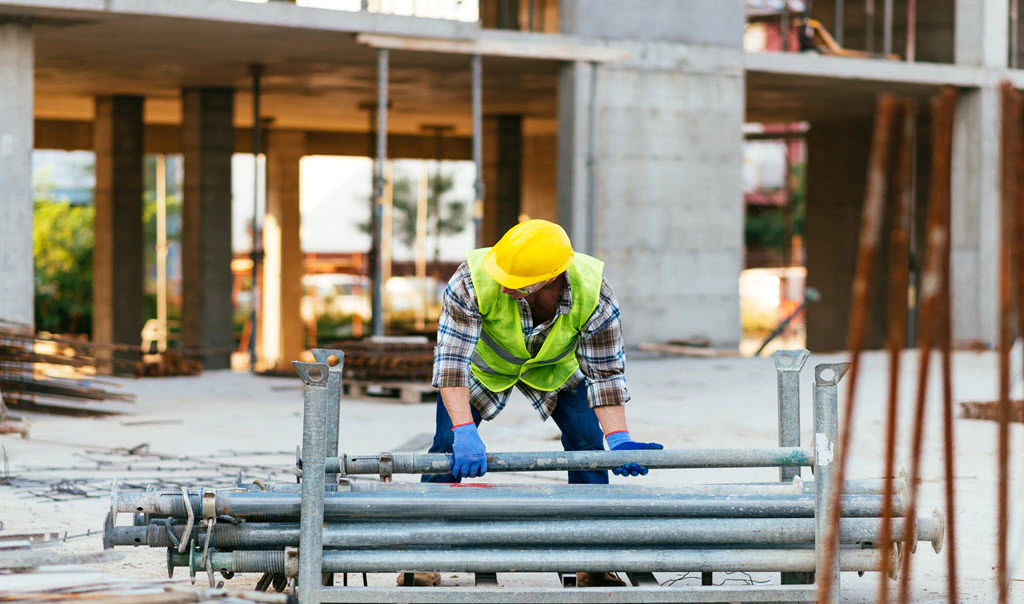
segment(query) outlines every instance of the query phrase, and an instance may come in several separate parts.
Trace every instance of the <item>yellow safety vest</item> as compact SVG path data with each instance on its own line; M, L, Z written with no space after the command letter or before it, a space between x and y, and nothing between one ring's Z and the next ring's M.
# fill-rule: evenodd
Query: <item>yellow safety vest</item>
M520 381L540 391L556 391L580 368L575 353L579 334L596 309L602 284L603 262L587 255L576 253L574 261L568 270L572 297L572 305L569 313L558 316L536 356L531 357L526 345L517 300L501 292L501 285L491 278L483 267L483 259L490 248L481 248L466 253L480 312L483 320L483 329L472 360L472 372L484 387L493 392L503 391Z

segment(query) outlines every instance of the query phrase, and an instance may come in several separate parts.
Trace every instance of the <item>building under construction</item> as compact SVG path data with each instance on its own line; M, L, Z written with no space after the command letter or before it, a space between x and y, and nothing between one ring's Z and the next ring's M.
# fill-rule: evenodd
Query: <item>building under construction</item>
M875 95L888 90L926 102L945 83L960 88L953 151L954 338L994 342L996 319L999 134L997 81L1024 82L1008 0L934 0L925 7L911 0L808 2L752 15L742 0L492 0L478 3L421 3L404 15L401 1L337 2L336 11L290 2L95 0L0 1L0 318L29 324L33 315L31 152L35 149L92 150L96 153L94 339L99 343L137 343L143 319L142 161L146 153L184 155L182 339L186 348L201 349L206 368L227 367L232 343L231 154L261 151L267 160L267 206L263 233L260 354L271 365L287 366L303 348L300 313L302 262L299 228L299 161L305 154L376 156L380 190L384 158L434 158L433 124L451 125L443 157L478 162L478 241L487 246L523 215L556 220L567 228L577 248L602 258L622 306L627 343L702 335L719 345L734 345L740 338L738 279L743 263L742 150L746 123L803 124L786 135L806 137L808 161L806 235L807 281L823 298L808 309L808 347L837 350L844 342ZM781 32L783 53L744 50L748 19ZM928 182L928 112L921 111L915 181ZM882 343L881 321L869 328L869 344ZM256 129L254 115L272 119Z

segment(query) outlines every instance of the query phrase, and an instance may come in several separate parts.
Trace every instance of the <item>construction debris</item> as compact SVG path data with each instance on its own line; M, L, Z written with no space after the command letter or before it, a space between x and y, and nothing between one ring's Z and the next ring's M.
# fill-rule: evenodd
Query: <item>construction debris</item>
M738 350L730 349L716 349L707 347L677 344L669 342L670 343L643 343L637 346L640 351L669 355L702 358L738 357L740 354Z

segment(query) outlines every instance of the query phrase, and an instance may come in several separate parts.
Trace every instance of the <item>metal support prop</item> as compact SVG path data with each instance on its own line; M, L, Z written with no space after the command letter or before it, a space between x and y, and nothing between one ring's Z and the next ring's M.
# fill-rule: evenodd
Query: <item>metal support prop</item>
M430 547L437 544L438 535L444 534L446 546L458 547L563 546L725 546L761 547L810 546L815 541L815 518L623 518L610 522L606 519L537 519L522 520L425 520L419 521L373 520L324 524L323 547L327 549ZM243 549L280 549L298 546L301 526L294 522L245 522L237 524L221 523L211 537L210 546L220 550ZM145 546L157 548L173 547L185 530L184 526L154 523L144 526L109 527L105 533L106 543L111 546ZM881 539L882 521L877 518L849 518L844 520L839 542L845 544L875 544ZM915 538L907 540L912 545L919 541L931 543L934 550L941 550L944 538L943 520L937 511L932 518L918 519ZM896 518L890 529L891 542L905 540L906 521Z
M833 36L836 42L840 47L843 46L844 38L844 0L835 0L834 11L834 28Z
M892 53L893 41L893 0L884 0L883 27L883 53L886 57Z
M779 426L779 447L800 447L800 373L810 354L807 349L800 350L784 350L776 351L773 355L777 375ZM780 482L788 482L800 475L800 467L780 467Z
M834 541L838 552L839 531L831 523L835 484L835 466L833 462L837 459L838 433L838 385L849 368L850 363L820 364L815 367L814 408L814 455L816 536L815 541L815 571L818 582L827 574L831 577L829 594L819 594L819 602L839 604L840 556L834 557L831 568L825 568L824 546L829 540Z
M325 349L315 348L310 351L317 363L329 365L328 360L331 356L337 356L338 364L330 367L328 377L328 386L326 416L325 420L326 428L326 455L332 457L338 455L339 447L340 408L342 391L342 374L344 363L344 351L336 349ZM328 472L326 476L326 484L330 487L337 484L338 472Z
M253 240L251 256L252 266L251 304L250 321L251 325L248 350L250 361L250 371L255 372L257 368L257 346L259 303L260 298L258 283L259 268L263 255L261 230L259 226L259 208L260 190L259 157L262 152L261 111L260 107L261 97L261 78L263 71L263 65L253 64L250 68L252 79L252 105L253 115L252 138L253 168L253 214L251 227Z
M485 188L483 177L482 156L482 57L475 53L471 59L471 76L472 134L472 156L475 168L475 180L474 184L475 198L473 208L473 215L475 239L477 247L484 247L483 234L483 219Z
M636 463L651 469L733 468L740 467L796 467L812 465L813 453L810 448L792 447L771 448L693 449L645 451L569 451L492 453L487 456L488 472L599 470L611 470L627 463ZM450 471L453 457L448 454L392 453L390 457L392 474L430 474ZM381 455L346 456L326 459L326 471L355 475L379 475Z
M301 499L299 551L299 566L300 604L318 604L320 600L321 577L322 531L324 519L324 499L325 477L323 466L327 436L325 421L328 402L329 366L325 363L309 363L293 362L295 367L305 386L304 391L302 452L303 466L311 470L303 477Z
M377 123L377 136L374 187L374 231L373 236L377 259L373 276L372 291L372 333L375 337L384 335L383 320L383 280L384 268L381 259L381 233L383 217L385 186L384 165L387 160L388 79L389 59L389 50L381 47L378 51Z
M594 255L598 253L596 247L597 236L596 185L597 158L596 139L598 71L598 62L590 62L589 100L587 130L587 155L586 159L587 173L587 203L586 214L587 218L586 235L586 247L587 253Z

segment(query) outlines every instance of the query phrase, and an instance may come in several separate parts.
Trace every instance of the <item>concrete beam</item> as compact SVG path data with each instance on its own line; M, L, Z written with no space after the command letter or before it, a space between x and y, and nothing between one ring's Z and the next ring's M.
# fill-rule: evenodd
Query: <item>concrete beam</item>
M629 51L590 44L562 36L552 36L547 34L515 33L484 31L474 40L448 40L363 33L356 36L356 42L375 48L385 48L397 50L520 58L531 58L541 60L564 61L613 62L624 60L630 56Z
M143 97L114 96L96 98L96 124L94 130L94 147L96 156L94 282L93 313L93 341L99 344L139 344L144 320L143 190L144 150ZM101 371L107 373L126 367L110 365L111 358L137 360L137 353L100 348L97 353Z
M35 119L35 149L92 150L93 126L92 122ZM312 131L290 131L302 133L306 138L306 155L371 156L367 133L361 132ZM398 159L436 159L436 141L432 135L389 134L389 156ZM148 124L145 128L146 153L157 154L180 154L182 150L182 133L180 125ZM443 149L443 160L471 160L471 138L464 136L445 137ZM233 153L251 153L251 129L235 127ZM273 137L275 130L267 135Z
M231 237L231 156L234 149L233 104L234 91L230 89L185 89L182 94L183 102L182 151L185 158L182 245L183 305L182 315L182 334L185 347L192 352L199 351L206 369L221 369L230 367L230 354L234 347L232 328L233 308L231 296L233 279L230 266L232 258Z
M33 220L33 207L31 157L33 146L32 118L33 114L34 37L30 25L4 21L0 26L0 102L0 217L0 308L0 319L34 325Z
M304 272L300 235L301 220L300 209L300 159L306 152L305 134L300 132L276 131L269 133L267 152L267 205L262 232L264 256L262 286L263 290L260 335L260 358L268 369L287 370L304 349L304 328L300 313L302 290L301 278Z

